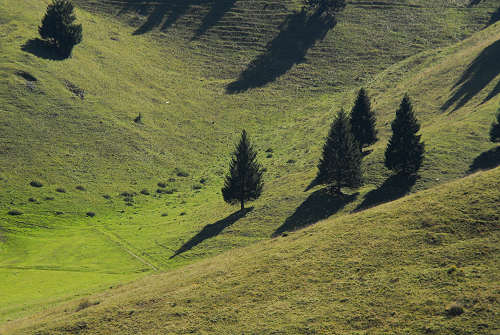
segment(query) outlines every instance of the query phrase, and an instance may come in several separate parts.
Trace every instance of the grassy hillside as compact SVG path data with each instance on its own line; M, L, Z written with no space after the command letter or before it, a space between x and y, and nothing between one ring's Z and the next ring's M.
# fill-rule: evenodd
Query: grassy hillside
M322 40L299 39L305 57L285 58L272 50L281 47L296 48L294 31L316 25L295 12L298 3L238 1L228 10L201 1L189 6L153 6L163 21L172 16L175 23L140 30L152 15L140 5L81 1L77 14L84 27L84 40L70 59L56 59L36 41L36 30L47 4L44 0L3 1L0 10L0 245L0 302L0 323L72 297L104 289L148 273L175 268L228 249L266 240L281 226L296 227L396 198L410 190L395 188L381 164L390 121L404 91L409 91L414 100L429 153L420 178L411 190L421 190L465 175L480 153L487 152L498 163L498 151L486 141L487 130L498 105L498 66L490 61L498 55L499 25L494 25L455 45L458 40L485 27L498 4L487 0L472 8L446 1L404 1L392 3L351 2ZM345 201L328 198L321 190L303 191L314 176L319 152L332 117L341 106L349 107L360 84L366 85L376 101L381 139L365 161L365 186ZM235 209L223 204L219 193L229 154L243 125L247 129L261 152L259 158L267 169L265 195L244 218L233 214ZM258 64L271 64L277 80L262 87L230 92L226 88L236 81L254 58ZM29 186L32 181L42 182L41 188ZM132 121L141 112L143 124ZM7 214L13 209L23 214L16 216ZM171 259L177 249L187 251Z
M2 330L7 334L156 334L160 332L171 334L390 334L497 334L499 330L498 292L499 246L500 167L491 171L478 173L466 178L352 215L325 221L309 228L248 247L232 251L165 274L150 276L133 284L110 290L88 298L87 304L97 304L81 310L82 301L71 302L47 313L6 325ZM461 306L463 314L456 316L447 312L452 303Z

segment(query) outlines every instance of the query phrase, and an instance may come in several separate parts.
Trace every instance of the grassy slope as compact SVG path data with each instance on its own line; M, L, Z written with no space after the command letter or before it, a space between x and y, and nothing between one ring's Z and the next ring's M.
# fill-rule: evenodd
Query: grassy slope
M69 303L47 313L6 325L5 334L69 334L156 334L161 331L170 334L368 334L497 334L499 330L497 305L500 294L497 287L500 255L499 235L500 168L483 172L352 215L328 220L306 229L248 247L227 252L219 256L160 275L154 275L132 284L91 297L89 301L101 304L81 311L75 311L79 301ZM464 315L456 317L446 316L445 307L453 301L465 307Z
M467 65L486 47L500 37L497 25L467 41L464 57L444 57L453 53L453 48L421 54L390 68L380 75L372 76L404 57L435 46L449 44L482 27L493 5L486 3L472 9L450 6L438 11L430 0L417 9L406 6L369 6L362 2L349 5L334 29L307 54L306 62L298 64L273 84L237 95L228 95L223 90L278 32L275 19L265 19L256 30L250 26L246 31L258 31L263 34L257 42L235 41L237 53L230 47L232 36L223 34L227 25L243 30L231 20L238 13L249 14L237 6L201 38L184 46L193 33L185 26L200 23L200 17L186 13L167 33L153 32L159 39L133 35L134 29L112 18L79 11L78 16L85 26L85 40L75 51L74 58L62 61L47 60L20 49L33 36L46 4L40 1L27 0L14 3L4 1L0 7L0 76L0 108L2 112L0 127L0 182L1 286L9 288L0 297L0 321L78 294L83 294L134 278L146 271L176 267L236 246L243 246L268 237L311 194L302 192L313 175L322 140L335 109L353 98L353 89L365 78L376 96L382 139L367 160L367 185L345 211L354 209L368 191L382 183L387 173L379 165L390 120L401 93L407 89L416 97L419 116L424 122L423 135L428 144L429 158L416 189L428 188L439 182L463 176L475 156L491 147L485 140L487 128L498 98L476 108L478 102L492 90L494 79L466 105L455 113L442 113L438 108L452 92L453 85ZM234 210L222 204L218 192L229 152L242 123L253 135L259 149L274 148L273 158L260 157L268 170L266 195L255 204L255 210L217 236L176 258L169 260L175 250L204 227L230 214ZM177 178L171 185L180 191L171 196L136 196L132 206L126 206L118 193L125 191L138 192L145 187L154 194L157 181ZM64 84L65 79L86 90L86 100L76 99ZM27 71L39 79L33 87L14 73L19 70ZM291 3L275 17L284 19L297 5ZM209 181L199 192L191 190L202 176ZM185 178L175 176L174 168L188 169L190 176ZM130 121L141 111L144 117L144 125L138 125ZM4 214L11 209L21 210L25 214L16 218ZM41 180L45 186L38 190L28 185L31 180ZM98 215L92 219L85 217L86 211L94 211ZM65 187L67 194L55 193L56 187ZM407 21L413 16L413 25L394 24ZM86 191L75 190L75 185L85 185ZM102 199L103 194L111 194L111 200ZM464 128L470 135L463 140ZM218 59L228 59L222 66ZM374 51L364 58L366 50Z

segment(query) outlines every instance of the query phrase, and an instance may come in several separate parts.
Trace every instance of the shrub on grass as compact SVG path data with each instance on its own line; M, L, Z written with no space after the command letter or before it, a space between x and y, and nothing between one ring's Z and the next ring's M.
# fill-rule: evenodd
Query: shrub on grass
M89 217L94 217L96 214L93 212L90 211L85 214Z
M158 189L155 191L159 194L172 194L178 191L176 190L178 189L172 188L167 188L165 189Z
M164 217L168 216L168 214L166 213L162 213L161 216Z
M50 201L54 200L54 197L48 196L44 198L45 200Z
M176 181L176 179L172 177L168 179L168 182L172 182L171 183Z
M61 193L66 193L66 190L63 188L58 188L57 187L56 192Z
M102 196L104 197L103 198L108 200L111 199L111 196L107 194L106 194Z
M18 216L24 214L21 211L17 210L11 210L6 214L13 216Z
M157 185L157 186L161 188L165 188L166 187L166 183L162 182L158 182Z
M84 186L80 185L79 185L75 187L77 190L81 191L85 191L86 190Z
M174 171L178 177L188 177L189 175L189 173L181 169L177 168Z
M31 181L30 184L33 187L39 188L43 187L43 184L41 182L37 181Z
M201 184L205 184L207 181L207 179L203 177L202 178L201 177L199 181Z
M193 191L194 190L198 190L202 189L202 185L196 184L192 186Z
M150 195L150 192L146 189L142 189L140 193L144 195Z
M73 24L76 19L73 11L74 7L70 1L66 0L53 0L51 4L48 5L46 13L42 20L42 24L38 29L41 38L47 41L51 44L64 56L69 57L75 45L79 44L82 40L82 24Z
M38 201L34 198L32 197L31 196L28 200L28 201L33 203Z
M464 309L459 303L455 302L453 302L446 307L445 311L448 316L453 317L458 316L464 313Z

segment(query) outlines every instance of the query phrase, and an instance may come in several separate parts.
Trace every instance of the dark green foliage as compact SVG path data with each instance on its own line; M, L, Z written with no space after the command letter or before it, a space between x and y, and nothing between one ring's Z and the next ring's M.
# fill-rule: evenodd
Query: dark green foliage
M67 0L55 0L50 4L48 5L46 14L42 20L42 25L38 28L40 36L56 47L60 53L66 56L70 56L74 46L78 44L82 41L82 26L79 24L74 24L76 18L73 12L74 8L73 4Z
M243 130L239 144L237 146L230 164L229 174L226 176L224 186L221 191L224 199L227 203L234 204L239 202L243 211L244 208L244 202L250 200L255 200L261 195L263 184L262 178L263 170L261 166L256 159L256 153L251 144L248 138L245 130Z
M41 182L37 181L31 181L30 184L33 187L39 188L43 186L43 184Z
M346 0L304 0L304 3L306 7L312 10L316 10L322 13L325 12L331 15L334 15L335 13L340 11L345 8L346 4Z
M500 142L500 108L496 116L496 122L493 122L491 126L490 133L490 141L495 143Z
M399 174L410 175L416 174L420 168L424 157L425 148L424 143L420 141L421 136L416 134L420 129L420 125L415 117L412 104L408 95L406 94L403 99L399 108L396 113L396 117L391 126L393 134L389 141L388 145L385 152L385 166L389 169Z
M377 141L376 120L375 115L371 108L371 103L369 98L365 89L361 88L358 95L350 116L352 133L358 142L361 149L374 143Z
M175 168L174 171L178 177L188 177L189 175L189 173L181 169L177 168Z
M142 189L140 193L144 195L150 195L150 192L146 189Z
M94 217L96 214L93 212L88 212L85 214L89 217Z
M66 193L66 190L63 188L58 188L57 187L56 192L61 193Z
M13 216L18 216L24 214L21 211L17 210L11 210L6 214Z
M158 187L163 188L167 187L166 186L166 183L162 182L159 182L157 183Z
M77 190L84 191L86 190L84 186L79 185L75 187Z
M362 183L361 160L361 153L359 149L359 145L352 134L349 119L342 109L337 115L332 124L325 144L324 144L322 157L318 166L319 171L316 180L318 184L327 184L333 193L341 194L341 187L359 187Z

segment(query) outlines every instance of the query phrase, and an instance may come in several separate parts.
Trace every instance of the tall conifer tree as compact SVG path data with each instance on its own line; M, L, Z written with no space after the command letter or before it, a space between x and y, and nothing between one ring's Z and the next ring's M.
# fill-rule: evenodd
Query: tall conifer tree
M499 109L496 116L496 122L493 122L491 126L490 133L490 138L491 142L497 143L495 142L500 142L500 109Z
M227 203L234 204L239 202L241 206L241 210L244 210L244 205L245 201L254 200L258 198L261 194L263 186L263 179L262 181L263 169L256 159L256 153L249 140L245 130L243 130L240 141L235 150L230 165L229 173L226 177L224 186L221 191L224 199Z
M371 103L369 98L365 89L361 87L351 113L351 125L353 134L358 142L361 149L374 143L377 141L376 120L375 115L371 108Z
M332 124L326 141L323 148L323 154L318 166L318 173L317 180L319 184L324 184L329 185L331 191L340 196L342 187L359 187L362 183L361 160L361 153L359 150L359 146L352 133L349 118L342 109L337 115Z
M399 174L410 175L416 174L420 168L423 160L425 148L424 143L420 141L421 136L416 134L420 129L420 125L417 120L414 113L412 103L407 93L403 99L396 113L396 117L391 126L393 134L389 141L388 145L385 152L385 166L389 169Z

